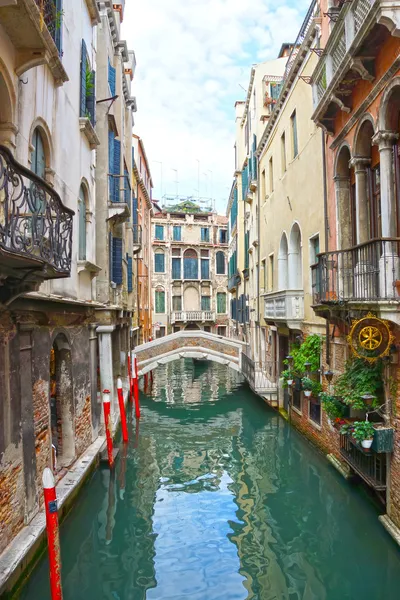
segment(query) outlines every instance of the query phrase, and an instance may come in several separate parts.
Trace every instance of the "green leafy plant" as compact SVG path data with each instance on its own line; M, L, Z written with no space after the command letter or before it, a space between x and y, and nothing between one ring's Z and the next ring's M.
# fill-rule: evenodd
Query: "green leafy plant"
M283 380L283 387L285 388L289 387L288 380L293 380L294 378L293 372L288 369L283 371L282 371L280 376Z
M314 396L318 396L322 389L320 382L314 380L307 376L306 376L301 379L301 381L303 390L312 392L313 397Z
M377 397L382 392L383 386L382 375L383 369L383 365L381 361L377 361L376 363L370 364L362 359L351 359L346 364L345 372L337 378L334 387L335 395L343 399L343 402L351 406L355 409L363 410L367 407L361 397L367 394L372 394ZM380 404L377 398L372 405L374 408Z
M321 350L323 338L316 334L314 334L307 337L302 344L291 344L290 353L293 358L293 362L292 373L297 377L302 377L307 370L305 364L309 363L308 368L309 372L315 372L319 370L320 366L320 362ZM289 364L286 359L283 364Z
M320 395L321 402L324 410L331 421L335 421L336 419L340 419L343 417L345 410L343 405L338 399L331 395L326 392L322 392Z
M85 77L86 98L86 99L90 99L93 94L94 88L94 75L92 71L91 72L87 65L85 73Z
M362 421L360 422L354 422L351 436L359 442L363 442L361 441L373 439L375 430L372 424L368 421Z

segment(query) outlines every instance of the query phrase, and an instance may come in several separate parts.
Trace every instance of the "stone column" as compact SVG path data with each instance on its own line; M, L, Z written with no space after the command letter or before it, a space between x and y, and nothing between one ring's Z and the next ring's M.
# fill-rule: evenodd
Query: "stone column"
M99 340L99 358L100 378L101 392L105 389L110 390L111 408L111 415L113 426L116 422L116 401L114 386L113 358L112 347L112 333L116 326L111 325L109 326L98 326L96 330ZM104 416L102 411L102 422L104 422Z
M357 244L361 244L369 240L368 219L368 188L367 167L371 161L369 158L355 157L350 161L350 166L354 167L355 177L356 203L357 225Z
M396 237L396 207L393 155L393 145L399 136L396 132L385 131L378 131L372 139L372 143L378 146L380 155L381 202L381 211L382 237L386 238L391 237ZM396 297L396 290L393 284L399 277L399 269L400 261L396 249L392 244L388 243L383 245L379 268L379 280L380 284L379 297L380 299Z
M353 214L351 209L350 186L350 176L334 176L336 203L336 219L338 224L337 237L337 248L341 250L347 249L353 246L352 223ZM353 276L351 262L346 252L336 267L336 272L332 272L330 284L334 293L340 297L345 298L351 297L352 293L352 284Z

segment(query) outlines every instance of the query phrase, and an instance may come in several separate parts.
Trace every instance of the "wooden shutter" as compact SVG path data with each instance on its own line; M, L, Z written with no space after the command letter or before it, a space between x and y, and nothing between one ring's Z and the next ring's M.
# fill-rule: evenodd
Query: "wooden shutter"
M128 289L128 293L131 293L133 290L133 259L131 256L127 255L127 259L128 271L127 276L128 282L127 280Z
M120 176L121 154L121 142L114 138L114 155L113 174L116 176L112 179L114 180L113 201L117 203L120 202L120 181L119 174Z
M80 76L80 117L86 117L86 81L87 59L87 49L85 41L82 38L81 51Z
M122 262L122 239L120 238L112 237L112 281L118 285L122 285L123 281Z
M96 72L93 70L91 74L92 89L90 93L87 97L86 108L89 114L89 118L93 127L95 126L96 120Z
M201 279L208 279L210 278L209 259L201 259Z
M114 185L114 179L112 175L114 171L114 142L115 136L113 131L109 130L108 134L109 166L108 164L109 172L109 192L110 200L113 201Z

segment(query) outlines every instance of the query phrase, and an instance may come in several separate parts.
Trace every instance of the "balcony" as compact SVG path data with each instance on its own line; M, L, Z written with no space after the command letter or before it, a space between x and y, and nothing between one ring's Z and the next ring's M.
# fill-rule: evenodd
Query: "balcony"
M176 311L172 313L171 319L171 323L182 322L202 322L200 323L209 322L215 322L216 318L215 313L211 311Z
M394 1L380 0L355 0L343 4L337 17L337 21L328 40L322 56L314 72L312 79L313 87L314 109L313 120L327 129L329 133L333 134L333 125L336 113L340 110L349 114L352 108L350 101L353 88L362 80L370 82L375 80L374 62L382 44L389 35L398 35L400 27L400 4Z
M62 11L58 10L56 0L0 0L0 23L16 50L16 74L19 76L32 67L44 64L48 65L58 85L69 80L61 60L62 53L61 42L62 18Z
M240 275L237 271L236 273L229 277L228 282L228 291L235 291L237 287L240 283L241 279Z
M319 255L318 262L312 269L313 303L315 308L322 305L341 308L345 303L354 302L352 303L400 302L400 238L382 238L373 240L349 249L330 252Z
M137 254L141 250L142 246L142 226L138 224L133 224L132 226L133 240L133 254Z
M368 485L377 491L385 492L386 488L386 453L379 454L371 450L364 450L361 446L346 435L340 435L340 452L342 457L356 474L360 476Z
M300 325L304 318L304 290L285 290L266 294L265 293L264 299L265 303L264 316L265 320L280 322L286 322L288 327L291 329L297 329Z
M109 195L108 216L109 220L121 223L126 221L131 215L131 202L130 195L127 195L125 188L120 187L124 184L125 175L113 174L108 174L109 186Z
M29 284L29 282L40 282L46 279L66 277L70 276L72 247L73 211L64 206L58 194L43 180L17 162L7 148L0 145L0 263L1 279L6 280L6 284L1 290L4 301L4 288L16 288L21 284Z

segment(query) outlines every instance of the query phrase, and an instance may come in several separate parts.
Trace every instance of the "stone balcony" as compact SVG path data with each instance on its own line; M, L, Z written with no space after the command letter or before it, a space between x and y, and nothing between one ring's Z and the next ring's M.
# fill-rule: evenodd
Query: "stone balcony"
M333 121L338 111L350 113L352 109L351 102L352 91L359 81L364 80L371 82L375 81L375 59L383 42L390 34L398 36L400 32L400 2L384 0L355 0L343 4L336 16L336 22L312 77L314 109L313 120L333 135Z
M202 323L207 322L215 322L216 316L213 311L176 311L172 313L171 319L171 323L182 322L200 322Z
M281 322L279 323L285 322L290 329L298 329L304 318L304 290L284 290L275 292L264 294L264 318L268 321Z
M55 0L0 0L0 24L3 29L10 39L16 50L16 74L19 76L32 67L40 65L47 64L53 75L57 84L61 85L69 79L62 63L61 31L62 27L62 11L58 11Z

